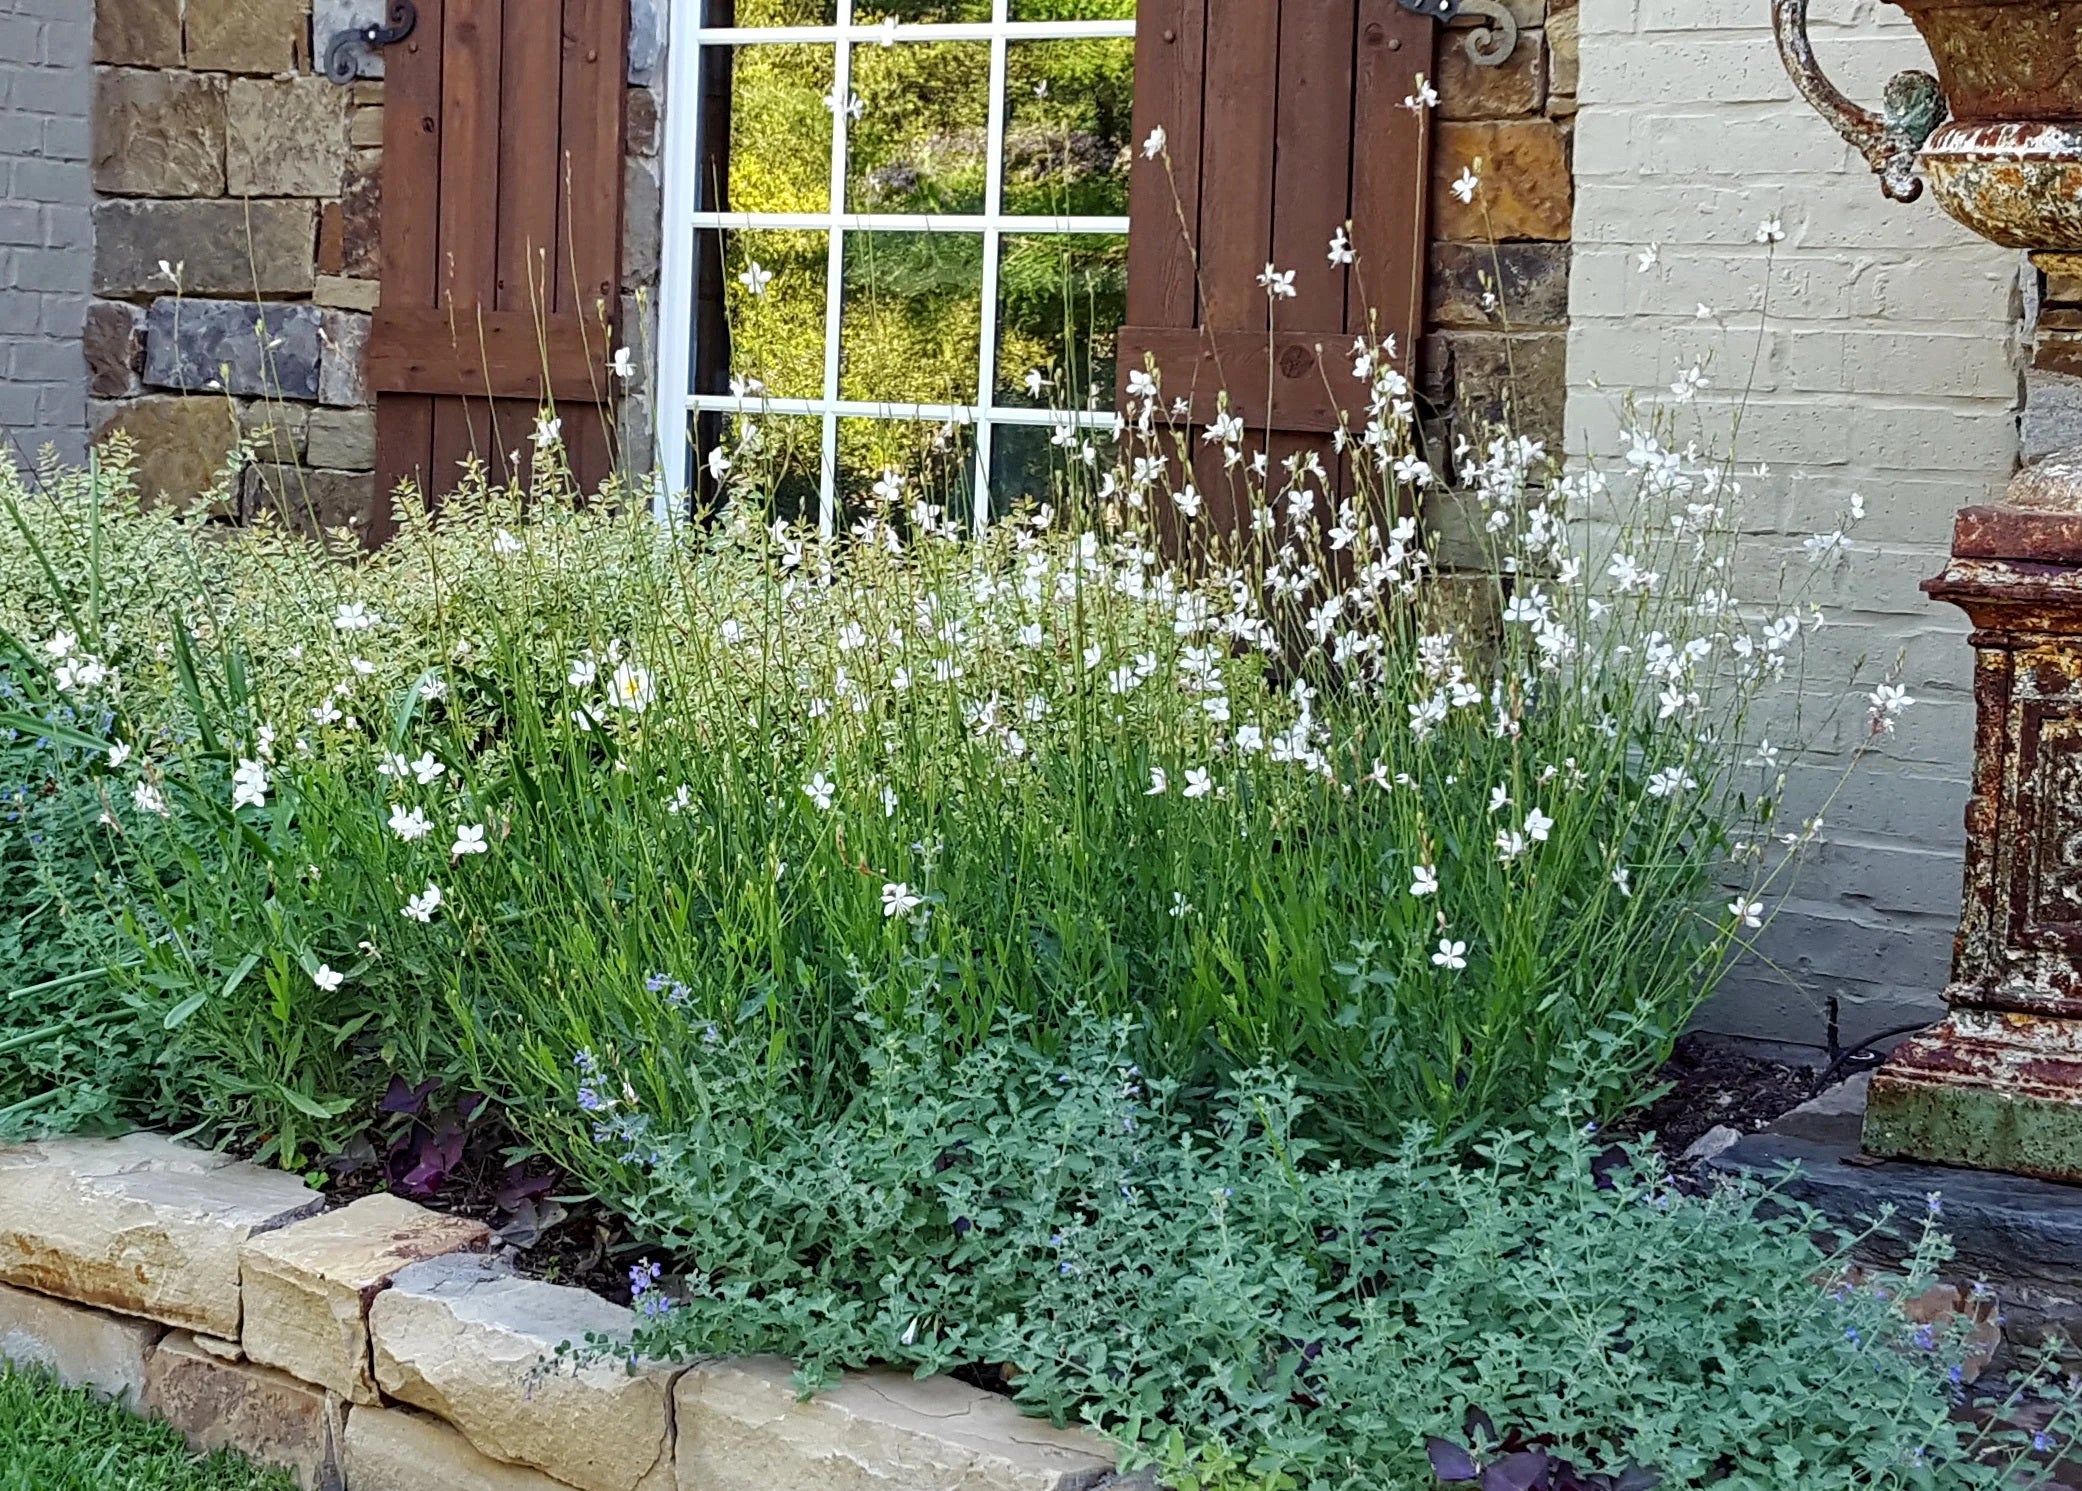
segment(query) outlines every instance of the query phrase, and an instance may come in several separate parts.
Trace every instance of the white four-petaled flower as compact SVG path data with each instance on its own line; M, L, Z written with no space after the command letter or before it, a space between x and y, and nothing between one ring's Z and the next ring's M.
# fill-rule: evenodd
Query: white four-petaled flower
M451 851L451 857L457 859L467 855L488 853L486 828L482 825L458 825Z
M909 914L922 904L923 898L912 890L908 884L903 882L890 882L883 885L881 893L881 907L886 919Z
M233 808L245 806L265 807L270 783L262 761L242 758L233 774Z
M1459 971L1467 968L1466 953L1469 945L1464 941L1441 937L1430 961L1436 966L1449 971Z
M437 885L429 881L422 892L409 898L401 913L404 917L422 923L429 923L443 903L443 895Z
M312 976L313 983L320 990L328 993L336 991L344 983L345 977L342 973L335 971L328 965L321 963Z

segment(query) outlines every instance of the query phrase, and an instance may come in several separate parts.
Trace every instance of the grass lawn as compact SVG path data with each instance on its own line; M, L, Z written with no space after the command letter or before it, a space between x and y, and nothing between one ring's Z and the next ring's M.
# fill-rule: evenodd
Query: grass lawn
M264 1471L229 1453L197 1457L167 1425L136 1418L116 1405L97 1401L88 1393L62 1388L42 1376L21 1374L0 1367L0 1491L292 1491L293 1482L281 1471Z

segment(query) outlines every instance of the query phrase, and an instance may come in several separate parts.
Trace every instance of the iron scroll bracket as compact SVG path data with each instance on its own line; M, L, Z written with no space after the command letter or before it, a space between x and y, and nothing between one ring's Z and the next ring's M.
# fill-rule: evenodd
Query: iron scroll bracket
M418 16L414 0L389 0L387 24L373 23L337 33L328 47L325 59L325 74L334 83L343 86L354 82L359 72L357 52L373 52L405 40L417 28Z
M1519 38L1519 26L1514 14L1499 0L1397 0L1402 8L1444 24L1462 16L1479 17L1485 24L1467 32L1462 45L1472 65L1482 67L1500 67L1514 54Z

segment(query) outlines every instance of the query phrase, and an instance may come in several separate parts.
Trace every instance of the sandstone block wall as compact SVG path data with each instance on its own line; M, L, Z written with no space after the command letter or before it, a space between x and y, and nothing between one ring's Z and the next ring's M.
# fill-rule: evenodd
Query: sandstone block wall
M1520 29L1516 48L1500 67L1477 66L1465 47L1473 21L1463 21L1439 33L1435 66L1437 87L1425 344L1420 350L1421 387L1433 409L1449 413L1474 433L1508 414L1517 427L1558 447L1563 425L1573 193L1571 153L1577 102L1578 0L1508 0ZM1475 168L1484 186L1474 205L1463 205L1451 194L1450 183L1466 168Z
M1620 392L1658 393L1700 359L1715 383L1700 403L1704 431L1727 435L1735 402L1750 387L1742 441L1748 541L1737 589L1750 598L1775 591L1778 572L1807 573L1802 537L1831 530L1852 491L1867 499L1847 562L1820 575L1817 596L1832 624L1811 640L1808 731L1817 730L1861 658L1870 677L1894 666L1918 703L1846 783L1841 773L1865 731L1863 704L1853 701L1792 770L1796 810L1825 809L1826 829L1755 957L1740 966L1705 1019L1709 1029L1810 1045L1824 1043L1832 1020L1845 1043L1937 1015L1959 906L1962 817L1971 744L1970 662L1961 615L1924 599L1916 583L1941 569L1955 508L1999 493L2018 460L2020 257L1978 241L1924 200L1909 206L1885 201L1864 164L1797 98L1779 63L1763 0L1582 0L1567 424L1569 450L1615 453ZM1813 36L1824 65L1851 96L1874 104L1894 70L1930 65L1919 39L1897 9L1868 0L1834 0L1814 6ZM1766 217L1782 217L1785 236L1768 265L1755 230Z
M90 294L90 27L83 0L0 0L0 460L30 460L49 443L67 460L78 460L83 450L87 400L75 350Z
M315 21L309 0L94 0L93 8L93 295L82 344L90 429L98 441L126 432L136 444L143 495L187 504L207 492L220 515L247 518L266 508L329 527L365 525L374 502L374 414L359 355L378 296L381 81L335 85L318 72L333 32L353 13L381 6L321 3Z

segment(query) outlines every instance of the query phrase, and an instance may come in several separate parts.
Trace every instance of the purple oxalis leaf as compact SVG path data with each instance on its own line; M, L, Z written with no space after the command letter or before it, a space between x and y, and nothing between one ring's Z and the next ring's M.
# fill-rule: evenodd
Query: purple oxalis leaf
M1461 1446L1443 1438L1431 1437L1426 1440L1427 1453L1436 1476L1443 1483L1476 1481L1480 1474L1480 1468L1470 1453Z

